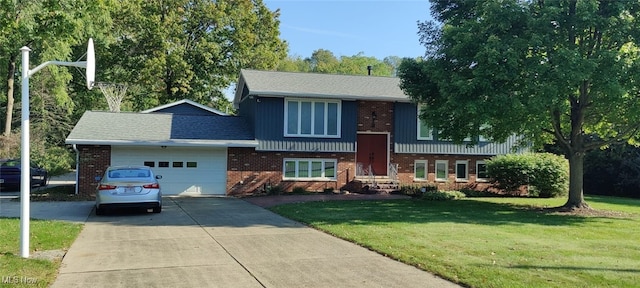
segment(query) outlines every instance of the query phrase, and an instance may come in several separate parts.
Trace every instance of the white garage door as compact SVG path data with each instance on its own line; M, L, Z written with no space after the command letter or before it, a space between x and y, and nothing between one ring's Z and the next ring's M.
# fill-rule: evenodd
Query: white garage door
M143 165L150 166L156 175L161 175L160 183L163 195L226 195L227 148L221 148L166 147L165 148L148 146L133 147L127 146L112 146L111 155L111 165Z

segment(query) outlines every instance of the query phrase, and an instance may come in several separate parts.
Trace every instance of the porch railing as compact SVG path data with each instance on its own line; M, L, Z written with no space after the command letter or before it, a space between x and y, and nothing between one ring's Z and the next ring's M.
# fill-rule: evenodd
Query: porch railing
M390 180L394 183L398 183L398 168L400 166L396 163L390 163L388 169L388 176Z

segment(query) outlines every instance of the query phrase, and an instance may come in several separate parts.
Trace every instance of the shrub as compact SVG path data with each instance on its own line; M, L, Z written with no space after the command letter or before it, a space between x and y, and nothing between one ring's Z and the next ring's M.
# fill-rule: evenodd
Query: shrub
M407 195L413 197L420 197L422 194L422 192L419 186L413 185L402 185L400 189L400 193L403 195Z
M568 162L564 157L548 153L537 153L535 156L534 166L532 178L530 182L530 194L533 193L533 196L546 197L544 198L563 196L567 195L569 183L569 166Z
M427 192L422 195L421 199L435 201L439 201L454 200L458 199L465 198L465 194L459 191L430 191L432 192Z
M334 189L332 188L324 188L323 191L325 194L332 194L334 193Z
M63 147L50 147L45 151L37 151L32 154L32 162L46 169L49 177L62 175L69 172L71 168L75 165L74 163L75 161L72 153L67 149Z
M279 195L283 193L284 191L284 190L281 186L277 185L275 186L268 186L266 187L266 191L267 195Z
M437 190L437 186L433 185L420 186L418 185L403 185L405 186L401 186L400 191L401 194L406 195L417 198L421 197L424 193L432 192L436 192Z
M493 182L498 188L503 189L509 192L517 191L522 185L529 185L529 190L530 196L549 197L553 197L565 195L568 191L569 175L568 161L560 156L549 153L527 153L525 154L515 154L501 155L494 157L487 162L487 171Z
M626 143L622 144L613 144L605 149L597 149L589 152L585 155L584 164L584 194L593 194L626 197L640 198L640 148Z
M292 190L292 194L306 194L307 192L305 188L303 187L301 187L297 186L299 187L294 187Z

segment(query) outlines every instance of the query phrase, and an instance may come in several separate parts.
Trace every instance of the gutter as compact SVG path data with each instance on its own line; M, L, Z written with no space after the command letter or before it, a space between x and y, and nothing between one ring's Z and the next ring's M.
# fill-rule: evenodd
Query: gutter
M79 168L79 159L80 153L78 149L77 148L76 144L73 144L72 146L74 151L76 152L76 169L75 178L76 182L75 189L75 195L78 195L79 193L79 184L78 186L79 181L79 177L78 172L80 171Z

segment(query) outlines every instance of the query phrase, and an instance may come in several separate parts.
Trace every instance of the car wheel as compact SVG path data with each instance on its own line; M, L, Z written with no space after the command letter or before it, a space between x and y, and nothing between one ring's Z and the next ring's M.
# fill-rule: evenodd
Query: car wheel
M163 206L158 206L153 208L153 213L161 213L162 207Z
M96 205L95 210L96 215L104 215L105 213L105 208L100 208L97 206Z

